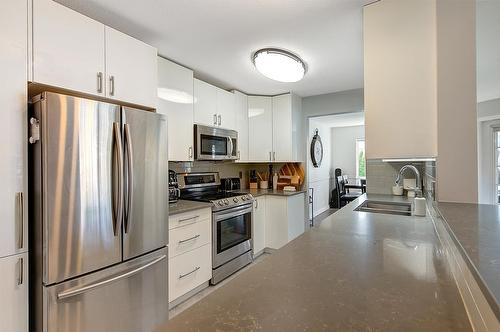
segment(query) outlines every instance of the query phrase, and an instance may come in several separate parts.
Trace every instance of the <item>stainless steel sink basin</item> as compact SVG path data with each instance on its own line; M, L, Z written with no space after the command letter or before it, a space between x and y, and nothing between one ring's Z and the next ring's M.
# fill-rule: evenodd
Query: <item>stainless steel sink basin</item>
M355 211L359 211L366 212L388 214L395 215L410 216L412 215L411 208L411 203L405 202L388 202L378 201L366 200L355 209Z

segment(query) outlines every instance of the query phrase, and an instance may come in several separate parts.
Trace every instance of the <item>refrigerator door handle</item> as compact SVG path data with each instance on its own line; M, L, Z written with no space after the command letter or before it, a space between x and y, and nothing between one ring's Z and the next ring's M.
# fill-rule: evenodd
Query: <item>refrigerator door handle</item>
M113 142L113 166L112 170L113 184L112 191L113 189L113 227L114 235L117 236L119 232L118 231L123 215L123 148L121 139L121 135L120 124L114 121L113 126L114 139Z
M134 184L133 159L133 154L132 141L130 132L130 128L129 124L124 124L124 138L126 147L127 163L127 196L125 210L125 219L124 217L125 225L125 233L129 232L131 222L133 202L133 188Z
M98 281L67 290L57 294L57 297L60 301L86 292L91 290L108 284L126 278L130 277L158 263L166 258L166 254L159 257L137 268L128 271L122 274L106 279Z

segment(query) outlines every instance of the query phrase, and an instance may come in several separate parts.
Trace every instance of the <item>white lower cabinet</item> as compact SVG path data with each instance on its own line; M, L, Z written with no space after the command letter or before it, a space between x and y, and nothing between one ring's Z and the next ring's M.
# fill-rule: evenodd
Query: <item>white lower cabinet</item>
M170 216L169 219L169 278L168 282L169 290L169 301L170 303L201 285L205 283L212 278L212 251L211 208L202 208L204 209L195 210Z
M254 257L262 253L266 246L266 196L255 197L254 205L253 218L252 228L253 248Z
M0 292L1 296L0 307L0 331L19 332L28 332L28 252L27 253L0 258Z
M305 216L304 218L305 208L304 193L300 193L292 196L278 196L268 195L266 198L266 211L265 216L266 220L265 225L265 237L266 247L274 249L278 249L285 245L300 235L305 232Z
M206 282L211 279L212 275L211 250L211 245L210 243L203 246L180 255L170 258L169 265L169 303Z

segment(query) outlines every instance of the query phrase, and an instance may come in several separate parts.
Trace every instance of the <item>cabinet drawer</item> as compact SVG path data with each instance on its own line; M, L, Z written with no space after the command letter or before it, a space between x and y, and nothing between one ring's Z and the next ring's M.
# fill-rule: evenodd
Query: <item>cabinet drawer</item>
M211 219L211 212L212 212L211 208L205 208L203 209L195 210L183 213L176 214L169 217L169 229L172 229L189 224L195 223L202 220Z
M185 253L169 259L169 303L176 299L211 279L212 275L211 244L207 244L199 248Z
M211 235L211 227L209 218L202 221L175 228L169 232L169 257L173 257L186 252L197 248L203 245L210 243Z

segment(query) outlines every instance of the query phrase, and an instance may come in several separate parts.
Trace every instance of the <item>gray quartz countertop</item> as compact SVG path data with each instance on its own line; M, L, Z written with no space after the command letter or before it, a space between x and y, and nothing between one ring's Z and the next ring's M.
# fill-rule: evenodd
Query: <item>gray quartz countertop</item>
M184 200L179 200L175 203L171 204L169 204L169 215L174 215L180 213L186 212L199 209L208 207L212 207L212 203L194 201Z
M454 241L475 278L496 315L500 318L500 205L452 203L436 203L436 207L444 220L451 237Z
M237 190L238 192L251 194L253 197L257 197L265 195L284 196L291 196L307 192L305 190L291 191L276 190L270 189L240 189L242 190Z
M239 275L166 323L158 331L426 331L472 331L468 318L453 278L448 269L431 218L388 215L353 211L364 199L393 200L393 196L363 195L316 226Z

